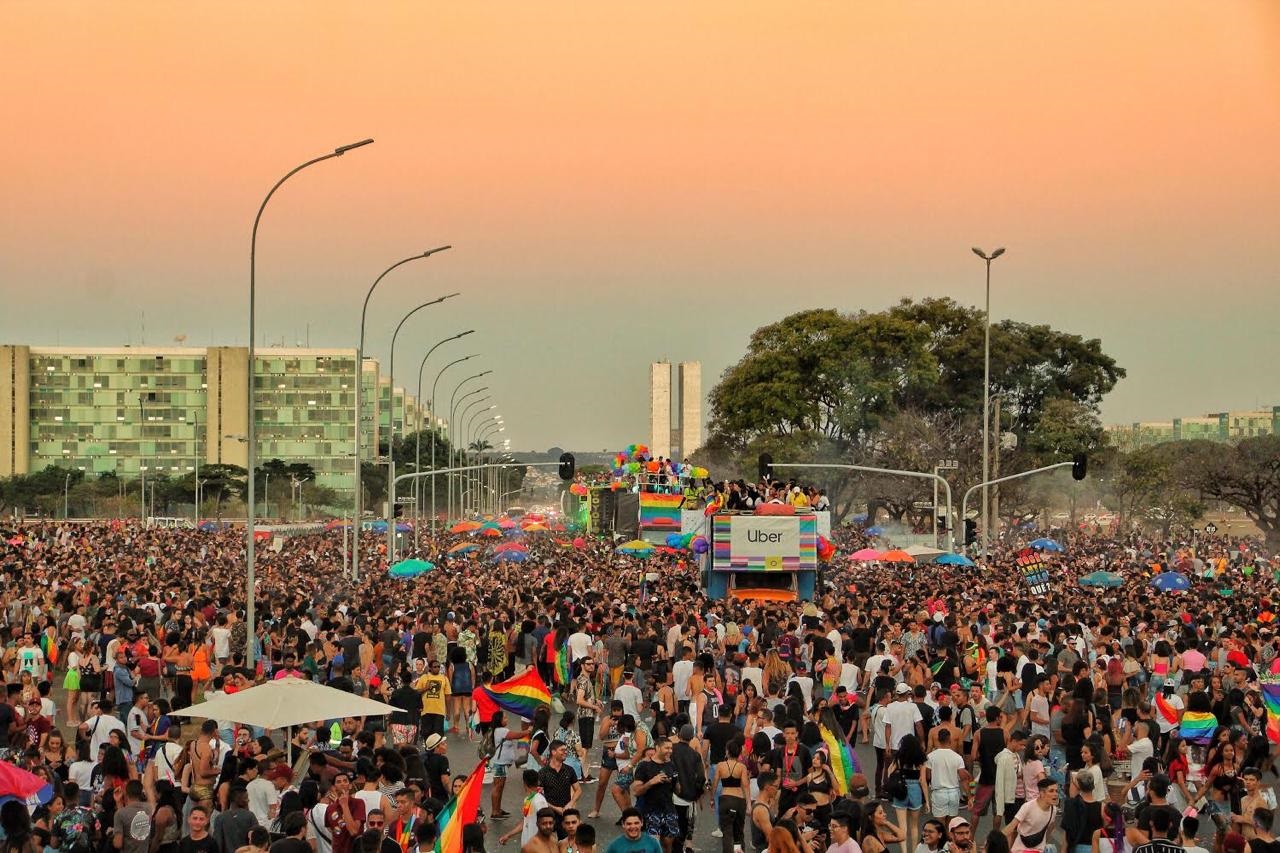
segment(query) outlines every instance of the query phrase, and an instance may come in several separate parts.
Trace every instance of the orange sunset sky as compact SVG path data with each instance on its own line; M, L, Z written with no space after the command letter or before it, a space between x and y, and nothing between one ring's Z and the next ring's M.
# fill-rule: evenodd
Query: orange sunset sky
M946 295L980 305L983 267L969 246L1009 247L994 269L992 315L1049 324L1101 340L1130 373L1102 406L1106 421L1133 421L1277 404L1280 290L1280 3L1270 0L1122 2L492 2L8 3L0 14L0 83L6 130L1 134L0 341L108 345L186 339L192 345L245 342L249 228L263 193L292 165L368 135L376 144L298 175L272 202L260 231L258 323L267 343L354 346L362 291L386 265L426 247L452 242L453 251L391 274L370 305L370 353L384 359L391 329L408 307L454 289L464 296L414 317L396 353L404 377L434 340L472 327L514 447L602 449L646 440L648 361L702 360L707 389L759 326L800 308L879 309L904 296Z

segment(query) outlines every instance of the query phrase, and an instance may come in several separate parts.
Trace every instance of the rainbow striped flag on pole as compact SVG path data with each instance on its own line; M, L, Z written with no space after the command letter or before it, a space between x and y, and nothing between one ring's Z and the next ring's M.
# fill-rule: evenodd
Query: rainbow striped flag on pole
M438 835L433 853L462 853L463 849L462 835L464 826L475 822L479 811L484 777L487 761L482 759L457 794L451 799L437 817Z
M501 709L525 719L531 719L538 707L551 705L551 695L549 689L535 668L531 667L523 673L511 679L483 688L485 692Z
M834 774L839 795L848 796L854 774L862 772L856 757L846 738L835 733L840 730L832 714L828 713L820 723L819 730L822 739L828 750L830 764Z
M1271 743L1280 743L1280 677L1274 676L1260 678L1260 685L1263 702L1267 712L1267 720L1266 733Z

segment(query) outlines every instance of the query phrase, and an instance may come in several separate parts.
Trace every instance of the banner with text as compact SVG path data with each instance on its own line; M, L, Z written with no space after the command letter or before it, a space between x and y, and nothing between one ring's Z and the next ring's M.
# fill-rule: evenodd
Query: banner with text
M1043 596L1048 592L1050 584L1049 564L1045 561L1042 552L1028 548L1019 552L1016 562L1032 594L1036 596Z
M713 569L723 571L800 571L816 569L817 524L814 515L794 516L748 516L716 515L712 522L712 539Z

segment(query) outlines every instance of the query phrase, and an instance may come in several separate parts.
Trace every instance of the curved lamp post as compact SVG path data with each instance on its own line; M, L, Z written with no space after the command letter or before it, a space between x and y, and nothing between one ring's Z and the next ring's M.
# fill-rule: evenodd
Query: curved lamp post
M445 344L474 333L474 328L443 339L432 346L427 352L420 363L418 374L417 397L419 404L419 415L415 439L415 471L421 471L421 428L422 424L421 413L422 407L426 404L431 420L435 421L434 402L425 403L422 395L423 373L427 362L436 349ZM414 537L415 551L419 544L419 530L421 523L421 499L422 495L421 478L414 480L415 488L415 503L417 519L415 524ZM434 504L432 508L433 518L433 534L434 532ZM434 439L434 425L431 433ZM431 448L434 450L434 440Z
M336 148L330 153L307 161L289 171L273 185L264 198L255 217L251 234L248 339L247 426L246 433L248 481L247 485L246 556L246 625L247 631L246 666L253 667L255 646L255 499L254 470L256 466L256 438L254 386L255 363L256 307L256 245L258 228L265 208L275 193L289 178L311 165L341 156L349 151L371 144L374 140L370 138Z

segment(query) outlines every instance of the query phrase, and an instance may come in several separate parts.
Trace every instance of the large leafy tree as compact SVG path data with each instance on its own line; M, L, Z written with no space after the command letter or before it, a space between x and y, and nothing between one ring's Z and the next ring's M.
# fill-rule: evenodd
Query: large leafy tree
M919 301L906 300L884 311L843 314L830 309L806 309L755 331L742 359L726 371L710 396L711 414L704 458L724 462L729 470L751 471L750 457L767 450L778 460L804 459L926 471L940 458L971 459L980 452L984 318L982 312L943 298ZM1100 342L1043 326L1005 321L992 326L992 393L1001 395L1011 428L1024 442L1037 431L1046 412L1054 429L1039 443L1045 454L1100 441L1097 404L1125 373L1101 348ZM838 516L846 513L857 490L899 516L929 491L928 482L898 483L879 478L834 486L832 500ZM835 484L835 477L814 477Z
M1178 471L1185 486L1199 491L1204 497L1226 503L1243 511L1263 533L1270 549L1280 549L1280 435L1247 438L1234 445L1215 443L1203 440L1180 442Z

